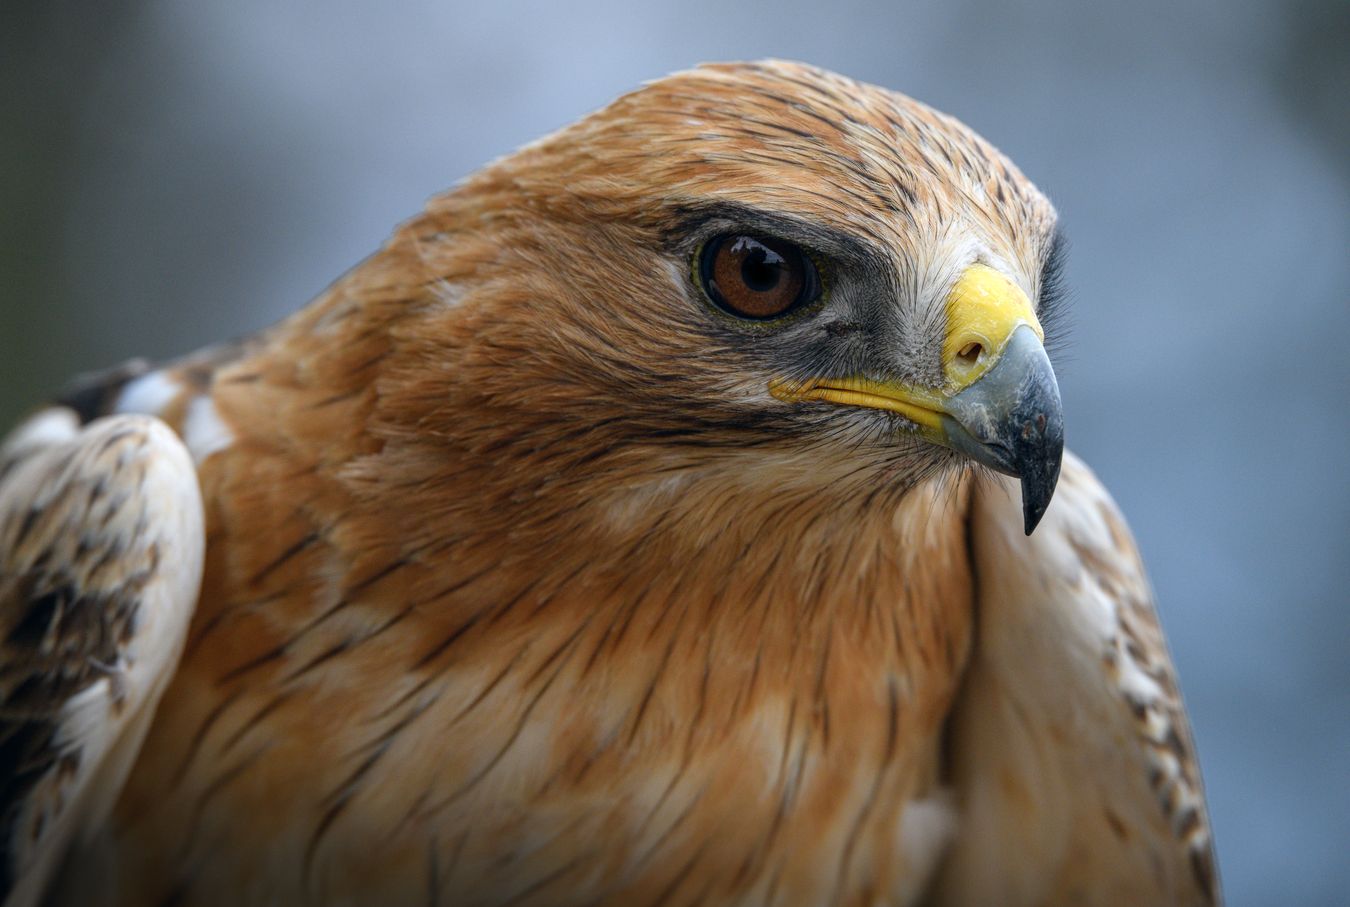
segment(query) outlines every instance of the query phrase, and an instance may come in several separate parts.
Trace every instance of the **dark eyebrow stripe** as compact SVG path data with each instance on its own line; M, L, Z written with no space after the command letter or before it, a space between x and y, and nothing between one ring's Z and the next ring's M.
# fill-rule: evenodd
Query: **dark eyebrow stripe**
M671 217L663 232L668 246L679 247L686 243L690 235L705 232L710 223L723 222L728 230L740 230L785 238L846 263L873 265L887 254L882 249L860 236L830 227L793 215L745 204L720 200L689 200L672 204L668 209Z

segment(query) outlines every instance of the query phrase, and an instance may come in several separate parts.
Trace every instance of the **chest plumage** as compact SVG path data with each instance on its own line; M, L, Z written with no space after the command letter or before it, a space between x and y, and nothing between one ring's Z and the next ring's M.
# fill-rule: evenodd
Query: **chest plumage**
M939 790L939 738L968 649L972 597L959 476L914 494L871 500L846 484L838 497L822 496L814 485L762 487L745 474L791 475L792 466L723 456L665 479L619 481L607 467L597 468L594 489L572 473L567 503L542 496L513 517L514 532L469 515L485 512L466 483L437 532L368 504L344 484L378 465L330 464L328 477L277 483L288 503L257 494L257 449L239 442L202 468L211 543L203 593L184 658L118 813L117 861L160 883L132 900L160 898L177 872L198 901L247 881L327 901L342 892L356 902L412 902L434 891L454 892L466 903L496 903L535 889L538 903L641 903L675 887L753 902L778 889L778 903L866 903L927 877L947 826ZM912 801L920 801L918 826L903 820Z

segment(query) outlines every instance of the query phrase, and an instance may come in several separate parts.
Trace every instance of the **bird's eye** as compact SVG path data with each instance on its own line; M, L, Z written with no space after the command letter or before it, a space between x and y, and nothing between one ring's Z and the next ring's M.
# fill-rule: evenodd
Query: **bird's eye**
M819 298L822 290L819 275L811 257L794 244L783 240L740 234L725 234L708 241L699 252L697 266L699 280L711 301L727 313L743 319L766 320L781 317Z

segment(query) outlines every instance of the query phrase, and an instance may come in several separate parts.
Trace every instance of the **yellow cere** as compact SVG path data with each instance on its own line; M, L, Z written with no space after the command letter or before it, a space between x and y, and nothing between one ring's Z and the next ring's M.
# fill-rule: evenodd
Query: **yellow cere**
M996 362L1015 329L1024 324L1029 325L1043 342L1044 333L1028 297L1017 285L995 269L982 264L974 264L967 269L954 286L947 299L948 332L943 346L942 361L950 392L954 392L969 386Z

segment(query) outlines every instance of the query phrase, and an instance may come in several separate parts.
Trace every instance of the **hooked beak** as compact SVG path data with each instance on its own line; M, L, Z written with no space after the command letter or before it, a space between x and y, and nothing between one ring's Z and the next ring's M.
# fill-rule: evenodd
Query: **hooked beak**
M1059 389L1044 347L1028 325L1015 329L997 363L974 383L950 398L941 419L945 444L985 465L1021 480L1025 532L1029 536L1048 507L1058 479L1063 451L1063 420Z
M1043 331L1024 292L1004 276L986 265L971 265L952 290L947 301L948 331L943 350L944 386L935 389L858 377L772 382L770 392L777 398L794 402L819 401L883 409L904 415L924 438L957 451L986 466L1021 480L1025 533L1030 535L1047 509L1057 483L1063 452L1063 417L1058 385L1043 344Z

